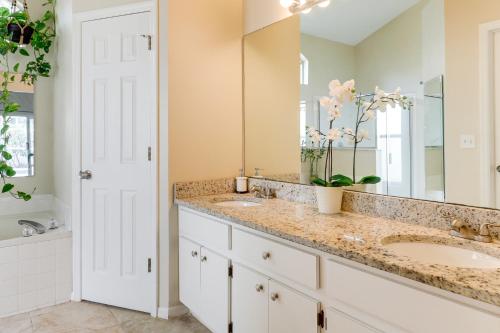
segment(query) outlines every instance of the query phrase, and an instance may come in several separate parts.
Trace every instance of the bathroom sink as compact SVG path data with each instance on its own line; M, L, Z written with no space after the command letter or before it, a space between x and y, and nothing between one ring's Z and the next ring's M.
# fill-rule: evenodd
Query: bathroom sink
M261 206L261 204L259 203L248 201L238 200L235 200L231 201L226 201L215 203L216 206L233 208L237 208L254 207Z
M385 244L384 247L396 254L405 256L423 263L444 265L465 268L492 269L500 268L500 259L480 252L468 249L440 244L421 242L395 242L393 243Z

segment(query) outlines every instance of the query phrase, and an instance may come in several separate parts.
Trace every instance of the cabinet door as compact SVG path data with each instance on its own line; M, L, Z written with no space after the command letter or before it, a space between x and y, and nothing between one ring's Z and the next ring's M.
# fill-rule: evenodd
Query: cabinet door
M199 245L188 240L180 236L179 241L179 283L180 301L194 313L198 314L200 310L199 308L200 302L200 251L201 249Z
M228 272L229 264L229 260L207 249L202 247L201 252L201 311L199 315L204 324L214 333L227 333L229 321L229 277Z
M319 303L312 299L288 288L272 280L269 283L269 333L318 333L317 317L319 308Z
M235 264L233 268L232 291L231 299L233 330L236 333L267 333L268 329L268 289L269 279L264 276L242 266Z
M326 332L331 333L376 333L380 331L378 331L369 327L369 326L348 316L345 314L333 309L328 309L326 312Z

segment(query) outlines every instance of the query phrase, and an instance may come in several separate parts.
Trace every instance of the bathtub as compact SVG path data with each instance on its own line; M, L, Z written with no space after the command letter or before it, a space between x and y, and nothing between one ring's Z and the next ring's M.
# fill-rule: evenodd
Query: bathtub
M44 234L22 237L23 226L18 225L18 220L22 219L35 221L47 225L50 219L57 215L51 211L20 213L9 215L0 215L0 317L26 312L44 307L66 302L70 299L72 288L72 233L63 225L56 229L50 230Z

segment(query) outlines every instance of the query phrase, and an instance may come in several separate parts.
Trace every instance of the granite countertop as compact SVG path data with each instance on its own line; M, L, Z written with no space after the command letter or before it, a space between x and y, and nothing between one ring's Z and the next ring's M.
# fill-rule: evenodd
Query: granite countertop
M480 251L500 259L500 243L485 244L451 237L447 232L432 228L351 213L343 213L331 216L319 214L314 206L279 199L265 200L256 199L248 195L222 194L175 200L177 204L262 232L272 235L330 254L344 258L464 296L495 305L500 306L500 269L475 269L424 263L396 254L385 248L384 244L400 241L428 241ZM239 208L219 207L215 203L230 200L258 201L262 206Z

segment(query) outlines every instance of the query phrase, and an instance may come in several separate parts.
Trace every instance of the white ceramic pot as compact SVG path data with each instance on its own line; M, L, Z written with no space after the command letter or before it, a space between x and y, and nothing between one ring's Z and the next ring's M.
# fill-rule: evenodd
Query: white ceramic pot
M355 184L350 188L354 191L365 192L367 191L367 185L365 184Z
M316 186L316 192L318 208L319 212L323 214L337 214L341 212L343 193L342 188Z

